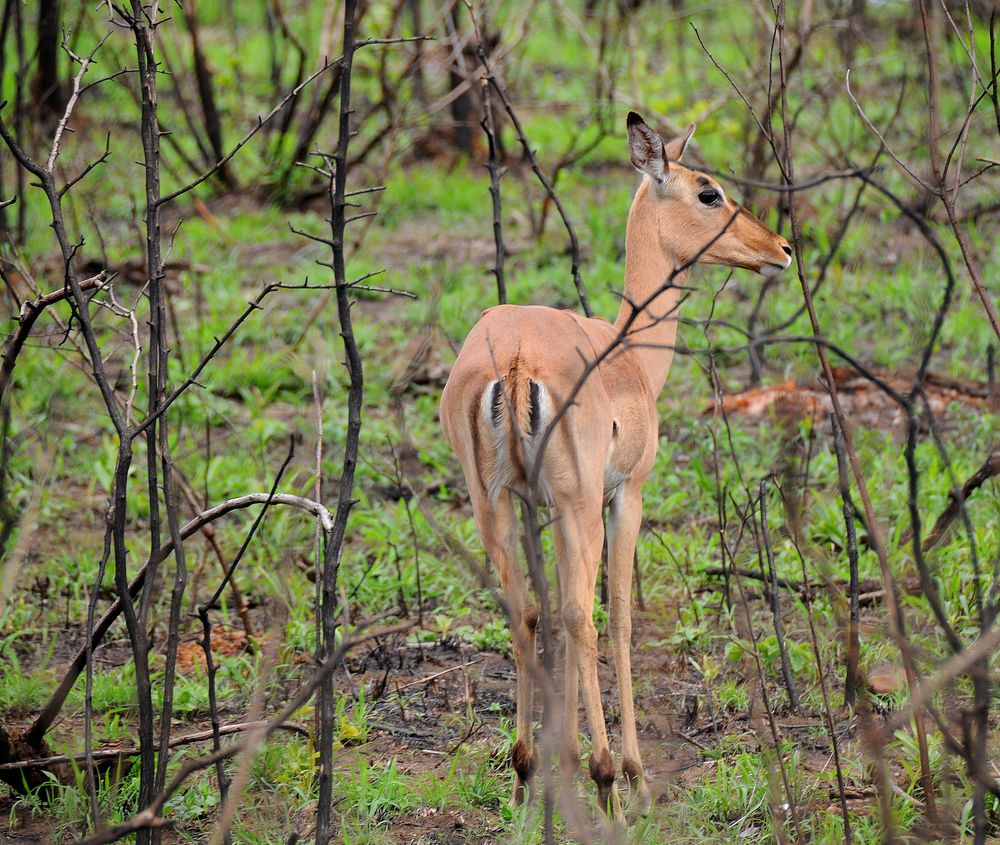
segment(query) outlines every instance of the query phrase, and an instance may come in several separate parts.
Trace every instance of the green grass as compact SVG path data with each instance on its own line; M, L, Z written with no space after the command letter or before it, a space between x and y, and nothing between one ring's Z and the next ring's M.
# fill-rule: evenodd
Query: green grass
M744 656L759 653L780 719L787 715L776 643L765 603L751 599L756 646L748 640L740 606L726 607L721 580L707 573L723 562L716 498L726 490L732 544L745 492L796 454L810 453L796 550L778 492L769 499L776 570L785 579L815 578L847 576L835 453L824 420L785 431L777 420L712 419L704 354L677 358L659 405L663 437L643 505L648 525L637 546L647 610L635 649L642 721L684 708L663 687L687 683L701 713L717 712L729 727L699 736L708 751L642 734L643 746L662 756L692 754L690 771L669 780L659 804L627 834L632 843L770 842L781 825L794 838L772 753L762 751L745 726L754 692ZM359 296L353 315L366 369L366 402L355 498L340 576L355 620L369 619L402 603L416 609L418 565L425 626L392 642L461 644L489 655L511 655L510 631L492 596L438 535L420 507L391 493L404 436L389 388L414 338L428 331L433 363L447 368L459 343L495 296L488 177L479 160L414 161L415 143L430 125L405 126L398 157L370 160L351 175L352 188L380 181L387 191L363 200L380 215L349 264L350 276L386 268L378 282L418 297ZM22 503L41 490L14 591L0 607L0 723L27 724L53 688L79 636L99 565L117 441L79 355L47 316L17 363L12 390L11 502ZM170 415L170 447L179 474L209 503L268 488L294 434L302 438L281 489L312 497L315 481L313 372L323 392L323 500L332 507L344 444L346 376L332 299L316 312L320 292L278 291L242 327ZM461 812L469 834L490 841L541 842L540 804L509 810L511 715L505 701L458 697L436 714L449 740L442 758L387 736L385 714L419 706L392 689L397 673L430 674L430 663L393 670L383 698L373 699L375 672L337 677L336 822L345 843L392 842L405 822ZM289 209L245 196L231 203L208 184L198 190L219 226L182 201L168 282L180 337L171 337L170 380L178 384L267 281L328 283L323 251L286 228L326 232L322 208ZM868 191L815 300L827 338L876 368L914 369L943 289L939 260L887 203ZM299 511L273 507L235 575L266 641L277 647L219 658L217 689L228 720L242 719L258 696L271 714L312 671L315 522ZM757 130L681 19L660 20L666 6L646 3L631 23L637 47L608 59L623 97L648 116L682 126L704 114L695 138L701 157L724 172L743 173ZM543 167L593 138L593 59L574 29L547 6L537 11L505 70L505 78ZM620 104L612 133L559 178L558 188L580 237L585 282L597 314L614 317L623 272L625 220L636 178L626 159ZM138 258L133 216L142 203L134 104L123 87L106 86L84 100L89 124L112 128L113 157L67 198L68 218L87 258L106 252L113 264ZM562 225L551 209L543 232L537 232L543 192L520 161L516 137L504 126L509 170L503 181L509 301L576 307ZM845 97L836 31L820 27L790 89L790 110L802 109L795 153L799 176L828 171L836 144L867 162L876 144ZM233 830L237 842L284 842L290 830L308 830L317 797L314 746L297 736L277 738L257 751ZM272 102L266 38L252 6L231 3L242 49L233 48L225 3L199 3L229 144ZM483 556L456 463L437 424L438 381L402 396L406 434L417 450L407 478L437 522L480 561ZM821 675L837 713L843 705L843 600L821 593L810 604L783 593L791 666L808 714L822 720ZM951 469L923 433L917 451L924 530L996 443L997 415L955 406L941 426ZM901 432L858 426L854 436L898 579L913 578ZM873 120L885 126L918 49L896 30L897 4L876 4L851 79ZM714 326L682 325L679 342L694 350L738 347L755 301L762 281L746 273L699 267L683 316L704 320L719 289ZM947 227L930 220L959 278L931 368L947 375L983 379L991 334ZM843 838L832 772L809 755L828 740L820 731L791 733L780 748L807 841L834 842ZM135 741L134 673L118 625L109 638L119 646L93 673L96 741ZM762 40L752 8L693 9L692 18L716 59L747 86L761 76L749 46ZM958 526L930 557L947 619L966 642L979 633L972 556ZM858 185L834 181L801 197L806 277L813 279ZM80 834L89 802L80 783L70 783L49 802L0 791L14 834L21 824L44 823L55 839ZM211 769L190 779L166 807L181 840L200 841L218 817L218 789ZM38 191L28 191L26 244L0 254L31 270L41 291L58 288L52 236ZM893 797L894 822L902 832L920 829L922 794L912 736L901 732L891 743L892 769L908 798ZM969 777L932 734L932 768L943 806L956 818L960 841L970 841ZM1000 547L998 486L991 481L968 502L984 590ZM146 448L137 441L127 498L130 572L148 554ZM203 539L186 543L191 582L182 628L186 642L201 635L192 611L219 582L219 562ZM175 736L204 725L209 712L206 674L198 668L180 675L174 691ZM902 599L923 672L931 673L948 648L919 592ZM814 380L819 370L813 346L790 342L766 349L764 381ZM866 668L899 662L880 605L866 610L860 662ZM102 310L95 318L110 369L123 386L132 349L122 324ZM803 300L791 273L772 287L759 309L761 326L790 320ZM135 808L138 768L99 789L104 822L121 821ZM923 106L915 95L895 123L908 161L927 162ZM261 138L234 160L242 183L275 187L269 148ZM78 752L85 699L79 683L50 739L59 751ZM968 225L969 242L989 270L1000 261L995 215ZM162 702L165 586L152 613L154 704ZM871 785L862 741L855 729L841 749L849 786ZM216 523L218 541L230 561L256 513L242 510ZM104 134L81 129L62 152L67 173L89 162ZM747 386L746 354L718 353L719 378L728 391ZM359 103L379 97L372 50L360 58L354 82ZM877 809L851 808L855 842L881 841ZM189 155L195 152L172 97L162 97L163 117ZM310 40L323 24L320 4L309 4L292 26ZM965 94L942 90L942 126L961 121ZM121 32L108 41L107 67L127 64L132 54ZM751 200L769 224L788 230L787 221L759 191ZM860 577L877 579L880 568L861 531ZM988 176L962 190L969 206L996 194ZM168 147L164 191L189 176ZM878 176L911 202L915 195L895 167ZM969 157L990 155L987 131L976 123ZM965 680L938 700L939 707L971 700ZM735 563L755 570L758 558L746 534ZM122 301L143 303L137 285L120 279L115 290ZM213 619L240 625L228 592ZM902 705L905 689L872 698L882 710ZM375 3L369 27L388 26L389 4ZM283 187L292 196L310 177L300 167ZM518 3L497 10L497 25L515 24ZM809 335L809 321L801 314L782 333ZM583 767L579 786L594 819L597 811ZM941 55L961 64L965 53L952 40ZM818 628L820 666L814 654L806 610ZM377 130L374 118L354 142L361 149ZM390 79L406 60L395 52L387 58ZM619 734L616 702L608 711L614 743ZM988 54L988 33L977 26L980 57ZM187 748L171 761L171 771L199 750ZM991 802L988 823L997 831L1000 808ZM97 37L90 27L79 34L83 50ZM71 315L65 303L52 310L65 325ZM311 728L311 706L293 717ZM815 91L833 91L828 110ZM489 685L473 666L470 683ZM113 590L112 564L101 586Z

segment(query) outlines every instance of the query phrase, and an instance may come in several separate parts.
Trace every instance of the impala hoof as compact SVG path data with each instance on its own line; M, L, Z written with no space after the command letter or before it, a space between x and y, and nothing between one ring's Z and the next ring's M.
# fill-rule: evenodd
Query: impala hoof
M632 820L645 817L649 814L652 803L652 794L647 780L641 766L630 760L624 760L622 766L622 773L629 787L629 814Z
M513 810L522 805L526 800L528 796L528 792L527 783L523 782L519 776L515 776L515 781L511 796L508 802L508 807Z
M590 774L597 787L598 802L602 810L613 820L618 821L622 819L621 804L615 782L615 771L610 752L606 748L603 752L592 754L589 763Z
M511 752L511 762L516 774L514 786L509 806L513 808L521 805L526 799L528 785L538 765L538 753L525 741L519 739L514 745Z
M617 784L613 783L607 788L599 787L597 795L599 806L606 819L605 824L610 824L613 828L617 826L622 827L626 825L626 818L623 811L621 799Z

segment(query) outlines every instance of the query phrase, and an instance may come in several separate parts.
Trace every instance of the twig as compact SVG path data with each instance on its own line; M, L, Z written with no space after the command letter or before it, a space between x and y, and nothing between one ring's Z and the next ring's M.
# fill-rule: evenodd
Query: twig
M843 433L836 414L830 414L834 435L834 444L838 468L838 481L844 517L849 568L849 618L845 664L844 700L847 705L853 706L856 700L859 688L860 628L860 605L859 560L855 522L855 508L851 497Z
M317 70L289 91L289 93L263 117L258 116L257 121L254 125L226 155L192 181L170 193L159 198L158 205L164 205L187 193L210 178L217 172L228 164L240 150L292 100L300 94L302 90L310 84L317 78L331 69L339 66L343 58L330 62L326 62Z
M18 761L0 764L0 771L34 768L47 768L55 765L73 762L83 762L88 755L82 753L73 755L58 755L42 758ZM140 755L140 749L134 747L97 749L90 754L93 761ZM170 739L169 748L175 748L212 739L214 730L204 730ZM248 722L223 725L219 727L219 734L225 736L261 728L267 725L266 721ZM307 727L293 723L280 725L280 729L308 737L309 731Z
M1000 626L992 628L969 645L950 657L937 671L916 685L906 703L891 715L882 728L882 734L887 741L895 732L905 727L925 705L931 701L934 694L954 679L970 670L973 665L992 654L994 650L1000 643Z
M210 599L198 608L197 612L202 625L203 637L201 644L205 655L208 686L210 717L212 725L213 747L216 752L221 748L220 740L221 736L215 682L216 671L211 644L211 625L209 613L216 605L250 544L272 503L281 479L294 456L295 440L294 435L290 440L288 453L277 473L268 497L247 533L241 546ZM230 781L220 760L216 767L220 796L220 806L227 803Z
M249 614L249 608L234 576L229 581L237 611L241 619L248 644L252 644L253 630ZM213 525L209 523L202 526L201 533L209 543L223 573L227 570L226 558ZM178 481L181 491L193 512L197 513L203 505L199 504L194 491L185 478L178 473Z
M410 501L411 495L403 495L402 499L407 518L413 549L418 610L418 625L423 626L424 613L423 594L420 562L420 544ZM390 441L389 445L392 456L395 476L394 481L401 490L406 483L402 470L399 457L394 446ZM399 586L401 603L403 600L403 586L401 581Z
M505 253L502 226L502 212L500 180L502 176L497 155L497 141L495 133L489 84L489 78L484 78L481 92L484 115L481 125L487 137L488 149L488 160L486 166L490 176L490 190L493 215L493 226L495 246L495 259L494 274L496 279L498 300L499 304L505 304L507 300L506 282L504 269ZM481 39L479 49L481 57L486 57Z
M409 682L396 688L395 692L400 693L412 688L418 687L426 684L448 674L482 662L483 658L477 658L466 663L454 666L417 680Z
M742 186L757 188L778 193L791 194L809 190L832 181L855 179L863 175L870 175L878 172L881 168L875 165L859 168L850 168L839 171L821 174L801 182L785 184L763 181L736 176L708 167L692 164L689 169L710 174Z
M845 73L845 87L849 98L854 105L865 124L879 141L882 147L903 171L919 186L930 194L937 195L937 190L931 185L911 170L907 165L894 151L882 134L867 115L855 96L850 84L850 67Z
M73 89L65 107L64 113L60 119L54 134L49 156L46 163L46 169L50 172L54 170L59 153L61 140L80 96L82 79L97 53L111 34L110 29L98 42L88 55L82 59L71 52L64 38L63 47L70 56L79 63L80 68L73 79Z
M799 698L791 668L781 615L780 599L769 528L767 522L767 479L761 479L759 487L760 521L761 531L770 579L769 602L771 607L773 622L781 660L782 675L789 698L789 703L793 710L799 710Z
M494 270L499 304L505 304L507 300L506 283L504 270L505 250L502 227L501 179L503 174L499 164L498 147L498 140L495 129L492 105L492 96L490 88L493 81L479 20L469 1L464 0L475 29L477 41L477 52L486 74L481 80L481 96L483 107L483 116L480 125L486 136L488 148L488 159L485 165L489 173L495 247L495 261Z
M834 413L844 437L845 450L861 496L869 532L869 540L879 560L889 613L890 632L900 648L908 683L912 689L916 682L916 672L905 639L905 622L899 604L884 542L875 515L869 490L854 446L852 434L843 411L825 348L817 342L817 352L830 395ZM782 1L778 8L778 20L777 25L779 66L781 74L781 111L784 139L785 178L794 184L794 164L791 145L791 128L788 117L787 80L784 59L784 27L785 5ZM788 204L793 235L792 239L799 279L813 333L817 338L822 335L810 288L804 274L802 232L794 199ZM930 768L925 728L919 718L915 723L921 766L921 779L927 798L929 819L934 819L934 784ZM883 760L878 767L883 816L887 838L892 839L891 807L886 790L887 777Z
M682 731L678 731L677 735L682 739L701 751L707 752L711 749L707 746L688 734Z
M130 435L133 440L155 423L188 388L197 383L199 375L221 350L244 322L256 311L260 310L260 304L272 291L285 287L277 283L271 283L264 286L262 290L240 315L215 342L188 377L177 387L141 422L131 428Z
M402 623L375 633L347 638L325 661L309 680L303 684L282 710L258 729L248 730L247 738L207 755L186 761L150 805L122 823L98 832L80 841L78 845L104 845L122 838L136 831L168 825L168 821L161 816L164 806L190 776L213 765L218 761L251 752L288 721L292 715L310 699L318 686L332 674L351 648L369 639L408 629L410 623ZM360 623L359 630L363 630L366 625Z
M685 277L688 270L727 232L739 213L738 208L714 236L697 250L690 258L673 269L663 283L640 302L630 302L631 310L628 316L622 323L614 337L603 350L588 361L573 387L545 428L537 444L534 460L528 473L529 488L537 487L543 463L542 459L549 440L564 416L574 404L579 392L590 377L607 358L623 348L635 348L641 345L641 341L637 342L631 331L636 319L648 309L660 295L672 288L683 289L677 282ZM683 302L683 298L658 320L676 319L676 313Z
M314 536L314 555L313 576L315 581L313 606L315 643L314 658L317 663L321 661L323 644L322 635L322 584L325 530L317 517ZM324 437L323 424L323 396L315 370L312 374L313 396L315 411L316 434L314 496L316 502L322 502ZM319 736L320 724L320 712L315 712L313 721L315 734Z
M931 530L922 542L922 551L927 552L939 543L953 522L960 514L964 503L970 495L992 478L1000 475L1000 451L993 451L979 468L961 487L948 491L949 503L939 516ZM912 537L912 531L907 530L901 538L901 543L907 543Z
M37 319L48 307L72 296L72 291L65 287L22 303L20 312L17 318L17 327L5 342L0 360L0 402L2 402L19 354ZM105 270L94 276L79 282L80 292L86 292L103 287L110 277Z

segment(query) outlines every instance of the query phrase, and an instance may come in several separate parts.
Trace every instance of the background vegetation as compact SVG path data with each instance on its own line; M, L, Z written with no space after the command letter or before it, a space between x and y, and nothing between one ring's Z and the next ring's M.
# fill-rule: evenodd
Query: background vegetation
M21 349L5 345L0 510L0 828L11 841L69 841L129 820L147 804L141 761L89 769L83 759L17 769L16 762L84 751L136 749L143 717L186 741L162 756L166 781L211 750L212 724L245 725L276 716L341 644L321 705L304 702L284 729L224 764L193 770L160 810L170 826L138 834L170 841L282 842L330 835L342 842L542 842L543 802L508 809L514 690L509 631L489 584L459 469L437 426L438 397L462 338L497 295L488 145L480 123L486 90L496 122L507 301L579 308L566 227L531 167L497 92L504 91L579 240L581 277L595 315L614 317L623 273L625 218L637 180L625 154L624 113L635 108L667 136L695 121L694 156L772 227L796 239L798 268L773 281L710 267L693 272L676 359L660 404L661 452L646 489L634 650L640 740L657 799L651 814L620 834L629 842L982 841L1000 832L993 616L999 587L998 395L994 373L1000 120L996 86L995 13L988 3L835 2L823 4L599 0L475 5L479 33L466 4L378 0L357 4L358 38L415 39L360 48L353 66L347 191L385 187L356 197L345 245L347 281L381 273L354 287L331 274L330 232L331 181L315 171L337 147L343 72L323 60L342 54L342 3L185 1L160 7L7 2L2 6L0 118L28 156L45 164L58 133L57 187L86 174L60 198L71 255L61 253L45 193L7 145L0 154L0 269L11 338L24 323L25 303L107 270L83 297L116 407L131 401L138 423L209 357L194 383L171 404L151 465L146 438L136 437L129 465L98 385L75 294L43 308ZM130 577L181 525L215 504L256 492L257 502L193 533L137 600L138 630L115 623L39 745L18 747L87 639L89 606L99 619L123 588L108 553L111 500L122 519L122 567ZM348 435L350 382L336 300L349 294L365 383L353 500L331 582L329 528L315 508L266 505L271 488L336 509ZM150 32L157 87L162 197L212 174L162 209L159 227L150 227L136 39ZM329 831L317 830L322 707L334 725ZM315 70L320 72L221 168L214 165ZM858 465L835 442L830 393L837 389ZM610 672L601 665L614 748L618 717ZM851 595L859 606L857 670L851 681ZM213 347L263 289L267 294L214 355ZM148 691L134 657L143 630L148 642ZM951 507L952 519L923 554L928 529ZM336 639L320 636L321 609L335 610ZM596 826L592 789L580 770L580 793ZM556 813L555 839L583 838ZM838 368L832 385L822 374L819 349ZM480 47L498 79L484 87ZM905 710L921 678L929 695ZM804 306L803 286L812 293L817 327ZM209 603L233 562L231 585ZM794 193L765 186L812 185Z

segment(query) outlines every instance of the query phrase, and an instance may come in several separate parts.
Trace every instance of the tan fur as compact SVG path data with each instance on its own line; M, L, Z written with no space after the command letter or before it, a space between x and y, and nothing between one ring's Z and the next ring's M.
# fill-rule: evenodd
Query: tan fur
M710 208L697 197L707 187L722 192L717 181L677 163L692 132L666 145L637 116L629 115L629 151L633 162L645 175L631 206L627 224L624 298L615 324L546 307L505 305L486 310L468 336L443 392L440 413L442 427L464 470L480 536L500 578L510 611L517 684L518 763L526 761L532 743L533 681L527 662L533 658L535 611L517 560L517 527L511 493L527 495L526 481L537 454L539 431L528 434L532 411L529 380L538 383L545 405L540 414L542 431L570 396L586 365L611 345L632 316L634 303L651 302L631 323L625 341L590 374L553 432L541 457L539 484L543 504L551 505L561 599L561 621L567 643L561 761L578 760L578 695L581 690L592 740L591 772L602 799L617 815L619 808L597 674L597 633L592 620L593 597L604 538L602 507L608 504L609 628L618 680L624 761L641 812L648 809L650 797L643 773L635 723L630 664L632 562L642 514L641 486L652 468L658 441L656 402L670 368L677 327L677 307L686 272L678 274L671 288L660 290L674 270L694 258L770 274L789 266L788 243L726 197ZM504 378L509 403L499 429L484 410L484 394L497 378ZM522 796L530 769L522 766L515 785L515 800Z

